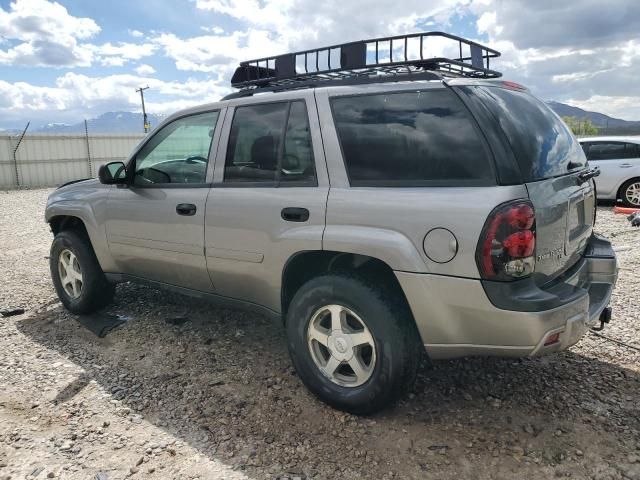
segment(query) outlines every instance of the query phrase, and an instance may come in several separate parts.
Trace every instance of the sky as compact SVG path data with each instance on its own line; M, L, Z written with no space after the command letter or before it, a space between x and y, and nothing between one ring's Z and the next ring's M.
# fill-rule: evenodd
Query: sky
M181 0L13 0L0 0L0 129L20 128L28 121L37 126L49 123L76 123L109 111L140 111L140 98L134 89L148 85L145 95L148 112L165 115L189 106L215 101L231 91L229 80L239 61L314 47L395 34L439 30L474 39L502 52L502 56L493 66L504 73L504 78L525 84L535 95L630 120L640 120L640 0L577 0L562 2L555 0ZM444 46L434 45L434 55Z

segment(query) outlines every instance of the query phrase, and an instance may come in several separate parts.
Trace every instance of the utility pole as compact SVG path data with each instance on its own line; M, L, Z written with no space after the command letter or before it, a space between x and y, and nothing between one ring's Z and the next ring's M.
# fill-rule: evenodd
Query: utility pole
M145 108L144 95L143 91L149 88L149 86L145 86L147 87L141 87L138 89L136 89L136 92L139 92L141 97L142 109L143 114L144 130L145 134L146 132L147 134L150 128Z

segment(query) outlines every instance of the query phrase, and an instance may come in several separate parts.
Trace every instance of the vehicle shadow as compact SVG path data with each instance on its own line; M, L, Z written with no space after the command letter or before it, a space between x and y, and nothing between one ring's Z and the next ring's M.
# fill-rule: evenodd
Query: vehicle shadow
M95 337L60 306L30 316L17 324L20 331L35 342L53 350L82 368L84 374L56 396L55 402L69 401L92 379L123 405L209 457L257 479L273 475L297 474L302 478L383 478L391 472L398 478L440 478L457 475L467 478L512 478L514 471L546 472L552 477L554 469L574 461L573 472L587 476L590 465L625 453L620 445L633 445L640 430L639 373L575 352L537 359L468 359L421 365L415 389L395 407L372 417L357 417L333 410L311 396L295 374L288 357L283 327L254 314L217 308L208 303L140 286L126 284L119 286L115 304L106 312L130 316L131 320L104 338ZM185 318L178 326L168 319Z

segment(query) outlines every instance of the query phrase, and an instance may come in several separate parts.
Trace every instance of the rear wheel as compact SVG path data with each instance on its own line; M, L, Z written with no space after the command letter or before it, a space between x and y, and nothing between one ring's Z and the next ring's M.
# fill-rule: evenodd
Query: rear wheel
M624 183L620 190L620 197L624 205L628 207L636 208L640 208L640 178L636 178L628 181Z
M52 244L50 256L50 270L55 289L63 305L71 312L77 314L87 314L101 309L112 301L114 293L114 286L108 282L96 258L89 240L85 235L75 231L68 230L60 232L56 235Z
M421 346L413 320L405 302L393 292L383 290L370 284L365 280L344 275L325 275L312 280L301 287L292 300L287 316L287 332L290 355L299 375L306 386L322 400L336 408L357 414L369 414L382 409L395 401L414 383Z

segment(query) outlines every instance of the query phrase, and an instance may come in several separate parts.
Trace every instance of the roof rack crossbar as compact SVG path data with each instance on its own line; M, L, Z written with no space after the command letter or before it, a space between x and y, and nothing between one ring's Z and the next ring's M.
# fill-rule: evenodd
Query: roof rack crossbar
M470 40L442 32L425 32L423 33L385 37L305 50L272 57L265 57L240 63L233 76L231 82L233 87L252 90L287 85L293 88L301 82L312 81L318 83L343 78L364 77L374 75L398 75L410 71L420 71L429 70L443 73L447 75L483 78L500 78L500 72L490 69L490 59L500 57L499 52ZM429 38L438 43L441 50L456 52L450 56L428 56L425 52ZM451 41L449 46L443 46L442 39Z
M258 89L245 89L234 92L226 96L221 100L228 100L247 97L259 92L275 92L298 89L309 88L314 88L323 86L354 85L359 85L369 83L384 83L401 81L432 80L440 79L441 75L437 72L427 71L408 71L391 75L372 76L370 75L346 75L328 80L324 78L320 79L306 79L303 81L298 81L262 87Z

